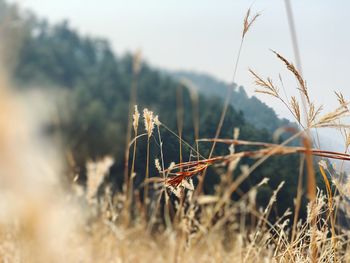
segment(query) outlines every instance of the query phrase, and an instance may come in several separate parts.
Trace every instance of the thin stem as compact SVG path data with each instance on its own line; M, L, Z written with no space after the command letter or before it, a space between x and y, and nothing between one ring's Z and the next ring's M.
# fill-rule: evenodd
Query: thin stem
M133 153L132 162L129 180L128 193L126 203L126 210L125 208L126 214L126 225L128 226L130 221L131 207L131 206L133 199L133 182L135 166L136 153L137 145L137 138L133 146ZM137 129L135 132L135 138L139 137L138 136L137 133Z
M167 185L163 184L163 191L165 199L165 203L164 216L167 229L170 229L171 227L170 213L168 204L169 202L166 190L166 186ZM161 157L162 175L164 180L165 180L167 176L165 170L164 160L163 149L162 150L163 143L161 137L160 128L158 124L157 127L157 128L159 143Z
M224 105L217 128L214 139L218 139L219 138L221 131L225 118L231 99L233 91L233 86L228 86L228 89L226 99L224 103ZM235 63L233 76L232 83L234 86L238 66L244 41L245 37L242 37L238 51L238 55ZM199 196L199 194L201 194L203 187L207 169L205 169L202 175L199 180L199 182L197 188L195 192L195 196ZM208 159L211 158L214 151L215 150L216 142L214 141L213 145L212 145Z
M298 180L297 193L295 207L293 222L292 231L291 242L292 244L295 240L297 223L299 218L299 213L301 205L301 200L303 192L302 186L303 182L304 164L305 160L305 156L303 154L301 157L299 171L299 176Z
M203 156L194 148L184 140L181 138L174 132L163 123L161 125L168 131L177 138L181 140L181 142L195 152L200 158L205 159L204 156Z
M145 217L147 220L147 212L148 200L149 182L148 183L149 175L149 160L150 142L150 138L148 135L147 144L147 149L146 166L145 178L144 193L144 209Z
M136 54L133 59L133 63L132 78L130 96L129 106L128 117L128 122L126 136L126 145L124 159L124 190L127 196L128 194L128 182L129 182L128 178L129 168L128 169L129 164L129 160L130 148L129 146L131 138L132 130L132 114L134 109L134 105L136 105L137 89L137 81L139 70L138 68L139 60L138 54Z

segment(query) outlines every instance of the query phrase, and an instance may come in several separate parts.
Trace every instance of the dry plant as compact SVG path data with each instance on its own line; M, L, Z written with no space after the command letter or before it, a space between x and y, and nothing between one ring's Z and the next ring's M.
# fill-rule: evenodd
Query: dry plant
M258 13L251 17L251 8L249 8L244 19L243 23L243 27L241 39L235 63L232 80L233 85L236 81L236 76L239 63L240 59L245 38L247 33L260 14ZM227 90L227 94L225 98L224 104L217 127L215 135L215 139L219 138L221 131L226 115L228 108L230 104L233 92L233 86L228 86ZM199 184L196 190L196 195L199 195L202 191L203 186L206 174L206 168L199 180ZM214 141L211 148L208 158L211 158L215 150L216 142Z
M95 162L96 161L88 161L86 165L87 171L87 192L86 190L87 199L91 202L95 201L97 199L93 198L97 196L99 186L101 185L104 179L104 178L108 173L111 166L113 165L114 161L112 157L111 156L107 156L102 159Z
M271 77L265 80L252 70L249 70L255 80L255 84L261 88L255 92L269 95L281 101L288 109L305 133L310 137L310 130L320 128L339 128L345 137L346 150L347 148L347 125L342 120L349 115L348 105L341 93L336 93L340 106L334 110L328 113L322 115L323 106L317 106L311 101L305 81L295 66L280 54L275 51L272 51L285 65L298 82L299 90L305 99L307 103L305 115L306 122L302 123L300 104L295 97L285 99L280 95L279 90L273 83ZM307 164L308 182L308 193L310 201L311 211L315 204L317 197L315 191L316 187L313 162L310 156L315 155L325 158L330 158L337 159L341 156L340 160L349 160L348 153L338 153L320 150L321 149L311 149L310 140L306 138L304 142L307 146L304 150ZM325 165L320 165L319 167L325 183L329 207L329 214L328 218L330 225L334 258L337 262L337 235L335 229L335 224L337 213L333 213L333 195L329 181L323 167ZM319 249L316 244L317 229L316 220L312 220L312 228L311 242L312 246L311 257L311 262L317 262L319 259ZM339 177L339 174L331 174L332 177ZM295 229L296 220L295 219L293 229ZM295 207L301 207L297 203Z
M168 128L152 113L145 109L145 119L146 133L138 135L138 128L140 115L136 107L133 117L134 138L129 145L136 148L138 139L142 136L151 137L156 127L162 158L155 163L160 176L147 179L145 183L155 195L146 222L140 208L139 199L121 192L112 195L107 187L97 203L96 190L101 187L101 182L112 162L109 157L97 163L88 162L88 186L85 194L79 196L73 193L54 190L44 184L41 189L37 183L35 194L40 193L37 199L31 197L20 185L30 183L32 179L29 170L11 172L22 177L19 186L16 179L14 188L8 188L11 194L11 204L25 200L25 205L2 211L7 219L1 223L1 230L0 254L4 261L13 262L95 262L218 262L229 262L233 259L244 262L264 261L269 262L309 262L313 252L320 262L343 261L349 259L346 230L339 228L334 229L329 219L334 214L335 208L341 203L338 196L333 196L329 180L326 195L319 191L313 203L309 203L307 221L296 220L294 239L290 239L289 218L291 212L288 210L273 223L269 222L269 216L278 199L278 193L283 186L283 182L276 188L267 206L263 210L256 206L257 191L269 181L264 179L241 196L240 200L232 201L230 197L232 193L238 191L238 186L257 167L240 167L238 162L243 158L253 158L259 161L273 155L309 152L314 155L345 160L350 157L345 153L338 153L300 147L296 147L269 143L238 140L239 133L236 128L233 139L201 139L200 143L209 142L224 143L232 148L230 155L212 157L207 159L199 155L199 160L184 162L164 167L161 130ZM227 169L213 195L202 195L192 198L195 190L191 178L201 173L210 165L223 164ZM1 165L12 171L23 155L19 154L8 158L14 160ZM251 151L235 152L235 145L247 145L258 148ZM231 175L239 166L242 174L233 181ZM2 128L3 133L0 138L8 143L19 143L9 139ZM14 127L6 117L1 127ZM27 143L36 149L35 140L30 139ZM125 208L129 216L127 226L124 219ZM131 192L133 174L128 185ZM47 214L53 210L54 214L47 219ZM8 150L2 148L1 153L8 154ZM130 173L134 173L134 164L132 164ZM161 196L165 196L165 203L161 202ZM170 212L172 203L175 215ZM341 192L348 194L345 187ZM132 162L137 158L134 153ZM10 201L5 195L3 200ZM322 171L327 172L327 166ZM294 138L300 136L299 132Z
M149 169L150 149L150 139L152 135L154 128L154 119L153 112L148 110L149 109L144 109L143 112L144 124L147 135L147 146L146 161L146 165L145 180L147 181L149 178ZM149 201L148 196L148 183L146 183L144 189L144 203L147 208L147 206Z
M125 159L124 172L124 190L126 193L126 195L130 195L132 192L132 190L128 191L131 184L128 183L133 179L128 177L129 173L129 163L130 147L127 147L131 141L132 131L132 127L134 131L136 137L137 135L137 128L138 126L139 114L136 107L133 116L133 123L131 123L131 115L134 109L134 105L136 104L137 90L137 82L138 76L141 70L141 52L139 49L133 57L132 72L132 77L129 108L128 117L129 115L128 121L128 125L126 135L126 143L124 159ZM134 147L133 160L133 164L134 166L135 152L136 147ZM130 175L133 176L134 167L132 167ZM126 216L126 221L128 221L128 215L124 215ZM125 204L127 208L130 204Z

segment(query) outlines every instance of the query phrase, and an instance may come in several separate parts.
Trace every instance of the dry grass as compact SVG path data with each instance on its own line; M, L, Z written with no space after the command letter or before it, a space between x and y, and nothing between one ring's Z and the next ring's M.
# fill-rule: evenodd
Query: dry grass
M350 157L347 151L350 144L349 128L342 123L342 118L349 115L348 103L341 93L336 93L341 107L322 115L322 107L317 107L312 102L302 76L292 64L279 53L274 52L298 81L301 91L308 101L307 123L303 125L299 101L294 97L285 99L280 96L279 90L270 78L264 79L251 70L256 83L259 87L258 92L272 96L282 102L290 111L300 125L300 131L293 131L294 135L281 144L239 140L239 130L234 131L233 139L219 139L231 92L229 89L214 139L198 139L199 127L198 120L194 120L195 134L195 148L183 140L181 127L178 135L172 131L181 144L189 147L196 156L195 160L165 166L163 144L161 134L162 129L169 130L151 111L144 109L143 118L146 132L139 135L140 115L137 107L130 106L126 156L132 146L131 169L126 164L125 184L123 192L112 194L107 186L99 197L97 192L113 161L110 157L87 163L88 173L87 189L73 183L72 191L66 190L60 182L63 170L58 158L49 158L47 147L43 146L36 129L39 124L28 123L25 112L12 93L4 75L0 75L0 238L0 262L233 262L345 262L350 260L350 251L348 247L349 231L336 224L337 211L341 209L346 213L345 199L350 198L349 179L345 184L343 179L331 174L331 170L323 160L319 167L326 186L326 194L316 189L313 156L349 161ZM299 181L293 223L289 222L291 214L289 209L274 222L269 221L269 215L278 201L278 192L285 186L283 181L274 191L266 207L257 207L256 198L258 190L269 182L266 178L242 194L239 201L232 201L232 193L238 193L240 184L271 156L293 154L301 154ZM306 130L321 127L334 127L342 132L347 147L344 153L334 152L313 148ZM135 166L138 139L147 135L147 161L145 169L144 196L140 199L140 189L134 189ZM213 195L204 195L201 190L207 168L213 165L219 165L224 168ZM149 148L151 136L157 140L162 158L154 162L159 173L158 177L149 177L150 155ZM299 213L303 191L302 179L304 163L306 163L308 204L306 221L299 220ZM244 38L258 14L250 18L250 9L245 17L241 43L235 67L236 72ZM212 156L216 143L224 143L230 146L230 154L222 156ZM206 158L199 154L198 143L212 143L211 154ZM251 167L238 165L242 157L257 160ZM235 152L235 145L248 145L257 149L247 151ZM287 146L295 138L302 141L302 147ZM134 62L134 76L140 69L138 55ZM192 180L196 176L200 177L199 185L195 188ZM136 76L132 87L136 95ZM238 170L238 176L234 179L231 174ZM178 123L182 124L180 111Z
M82 189L76 184L74 192L67 192L57 185L59 173L57 169L51 175L57 179L52 182L32 183L33 176L38 178L36 182L47 176L47 169L39 174L34 171L42 168L43 162L35 163L36 169L19 169L26 156L12 152L1 146L0 153L10 161L2 162L1 168L17 178L0 191L7 208L1 212L1 230L0 255L3 262L183 262L229 262L233 259L244 262L311 262L314 258L321 262L344 261L350 259L347 248L348 232L334 224L334 209L341 204L341 195L333 196L327 174L327 165L322 162L321 170L327 185L326 195L319 191L308 207L307 221L296 220L294 238L290 236L289 209L274 223L268 222L269 215L278 200L277 195L283 186L283 181L274 192L267 206L261 211L256 205L256 193L268 180L264 180L244 194L239 201L233 202L230 198L231 194L237 190L240 183L251 174L254 167L241 167L241 174L236 180L230 181L229 176L239 165L240 158L250 158L265 159L272 155L299 153L345 159L350 157L345 153L336 153L312 149L307 145L303 147L294 147L269 143L238 140L239 133L236 129L234 139L201 139L199 143L210 142L225 143L229 145L247 145L257 147L255 151L233 152L226 156L218 156L207 159L202 157L198 160L173 164L166 169L162 160L156 162L160 177L145 182L157 196L144 205L130 192L137 193L130 188L127 196L126 192L113 195L106 188L103 198L97 199L96 192L112 161L109 157L95 163L91 162L87 164L89 168L87 190ZM214 195L201 195L194 199L194 188L190 178L200 174L209 166L219 163L227 168L228 173L223 175ZM147 136L156 129L160 143L162 123L148 111L144 113L146 133L138 136L139 114L136 107L133 125L135 139L130 143L136 147L139 136ZM13 149L17 143L6 130L16 128L15 124L9 122L9 118L2 118L1 127L3 127L0 140ZM34 133L28 138L25 131L21 147L28 147L32 156L41 156ZM13 96L6 92L4 107L18 119L23 117L19 107L11 103ZM45 166L58 167L45 159ZM178 201L173 202L172 192L178 196ZM124 221L125 209L128 215L128 221ZM144 209L147 209L149 216L144 218ZM166 196L164 204L160 202L162 196ZM303 133L297 133L293 138L298 138ZM348 194L341 188L342 195ZM161 209L162 205L169 209Z

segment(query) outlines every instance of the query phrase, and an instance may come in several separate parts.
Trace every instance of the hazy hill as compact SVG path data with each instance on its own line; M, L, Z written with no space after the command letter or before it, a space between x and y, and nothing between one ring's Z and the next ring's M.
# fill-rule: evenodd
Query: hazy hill
M245 91L244 87L235 85L232 85L234 90L231 101L231 105L236 109L242 111L247 121L257 127L266 129L271 132L283 126L290 125L292 124L286 119L280 119L272 108L268 106L257 98L255 96L249 97ZM201 93L207 96L216 96L220 98L225 98L227 94L227 88L229 84L219 80L214 77L207 74L183 71L169 73L177 80L186 80L193 83L193 88L195 88Z

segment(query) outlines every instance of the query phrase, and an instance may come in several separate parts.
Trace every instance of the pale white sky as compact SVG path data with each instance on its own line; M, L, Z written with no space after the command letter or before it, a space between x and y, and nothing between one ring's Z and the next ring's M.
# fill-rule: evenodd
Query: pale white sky
M67 18L73 27L83 33L108 38L117 53L141 49L146 60L155 66L170 69L186 69L209 73L223 80L230 81L232 77L233 66L240 40L243 18L252 1L242 0L94 0L12 0L24 7L29 8L42 17L46 17L53 23ZM326 105L326 110L338 106L333 94L334 90L342 91L346 97L350 99L350 88L348 82L348 76L350 68L350 31L348 24L350 1L346 0L292 0L303 65L304 73L311 95L318 103ZM285 9L284 0L256 0L252 11L259 11L261 15L247 36L239 66L236 82L246 87L249 93L253 94L255 88L248 72L249 66L265 76L271 76L278 84L278 74L282 73L288 94L296 94L296 82L291 79L281 63L272 54L268 49L274 49L293 61L293 56ZM258 97L273 107L282 117L290 117L282 105L259 94Z

